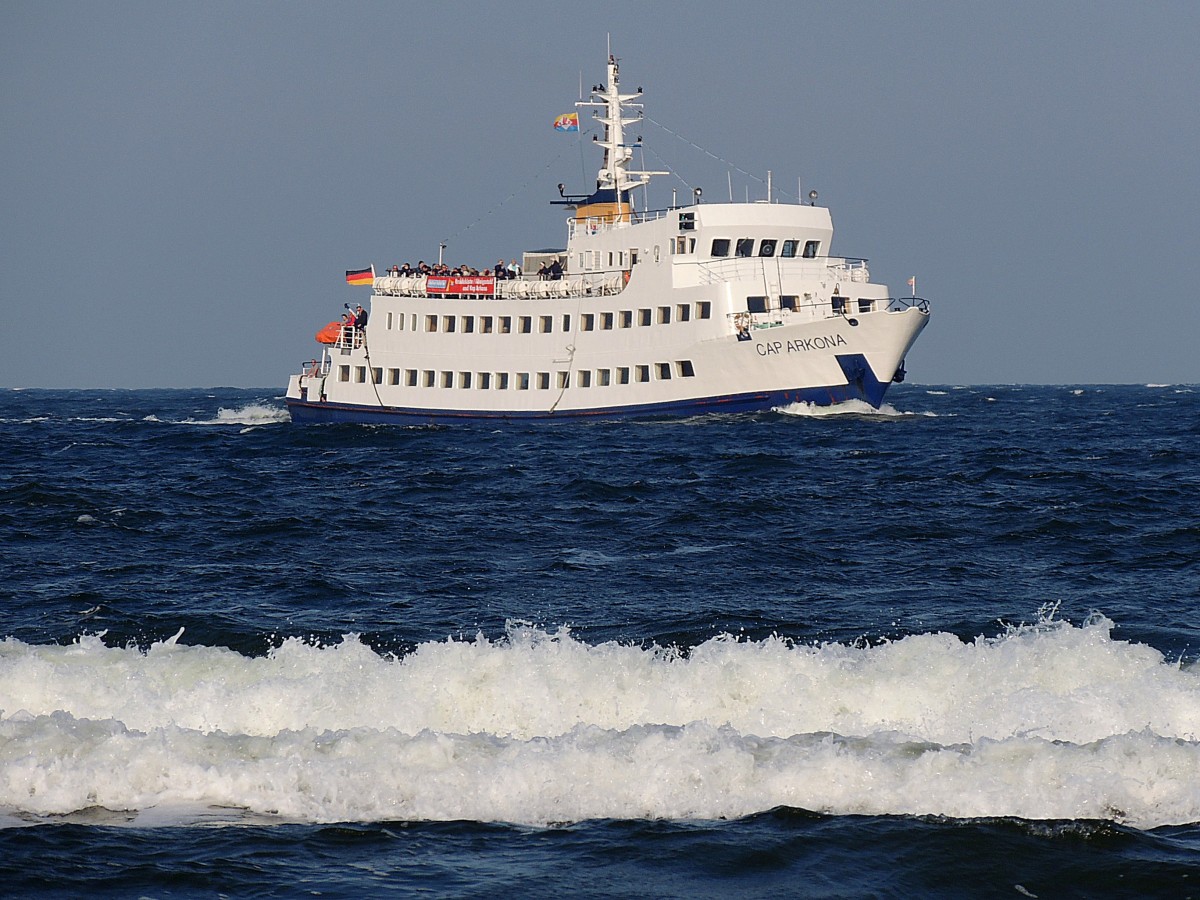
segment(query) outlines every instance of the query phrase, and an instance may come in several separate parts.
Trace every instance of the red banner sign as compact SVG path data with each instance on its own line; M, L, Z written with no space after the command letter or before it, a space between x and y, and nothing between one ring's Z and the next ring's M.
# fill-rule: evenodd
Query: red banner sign
M430 293L469 294L478 295L495 295L495 278L490 276L429 276L426 280L426 290Z

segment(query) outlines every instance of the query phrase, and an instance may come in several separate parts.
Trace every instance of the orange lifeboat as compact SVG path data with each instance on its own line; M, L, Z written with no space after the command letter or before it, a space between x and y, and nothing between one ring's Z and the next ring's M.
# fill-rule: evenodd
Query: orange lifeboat
M316 333L315 338L318 343L330 345L336 344L341 334L343 323L339 321L335 321L329 323Z

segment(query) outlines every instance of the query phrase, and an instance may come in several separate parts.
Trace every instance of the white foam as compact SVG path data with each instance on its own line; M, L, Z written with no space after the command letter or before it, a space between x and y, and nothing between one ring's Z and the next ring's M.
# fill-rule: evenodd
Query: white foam
M219 408L216 417L212 419L185 419L182 424L214 426L256 426L289 422L291 417L285 408L271 405L251 403L236 409ZM249 429L243 429L242 433Z
M891 418L918 415L936 417L937 413L929 412L917 413L901 411L886 402L877 408L862 400L852 399L829 405L820 405L800 401L776 408L772 411L787 415L818 418L846 415Z
M1109 621L1099 618L1079 626L1050 621L967 643L949 634L921 634L876 646L712 639L686 653L613 643L588 646L568 634L512 625L506 639L428 642L402 658L379 655L352 636L325 648L290 638L266 657L250 658L223 648L164 642L145 650L106 647L96 635L68 647L0 642L0 814L65 814L92 807L139 811L229 807L306 822L460 818L540 823L597 818L714 818L746 815L782 804L835 813L1114 819L1139 827L1200 821L1200 675L1144 645L1112 640Z

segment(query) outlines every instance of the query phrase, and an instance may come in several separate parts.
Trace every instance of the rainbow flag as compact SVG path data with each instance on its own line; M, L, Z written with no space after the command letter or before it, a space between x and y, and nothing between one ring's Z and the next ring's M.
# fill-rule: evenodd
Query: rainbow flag
M555 119L553 127L556 131L569 132L579 132L579 126L578 113L574 112L560 115Z
M358 270L350 270L346 271L346 280L349 285L372 285L375 278L373 264L370 268Z

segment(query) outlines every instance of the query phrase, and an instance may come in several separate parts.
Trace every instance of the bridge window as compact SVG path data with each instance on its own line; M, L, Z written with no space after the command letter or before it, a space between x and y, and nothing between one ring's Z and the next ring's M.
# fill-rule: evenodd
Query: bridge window
M759 251L759 257L770 257L774 256L776 248L776 242L773 240L765 239L760 242Z
M754 238L742 238L737 240L735 251L735 256L740 257L748 257L752 256L754 242Z
M784 240L781 249L780 256L784 258L793 258L796 256L796 252L798 245L798 240L792 239Z
M747 296L747 310L752 313L763 313L767 312L767 304L768 298L765 296Z
M679 212L679 231L691 231L695 229L695 212Z
M711 253L712 257L728 257L730 249L730 239L719 238L713 240L712 244Z
M865 313L873 311L874 307L874 300L869 298L858 298L858 311L861 313Z
M820 242L815 240L808 240L805 245L803 255L804 258L816 258L819 252Z

